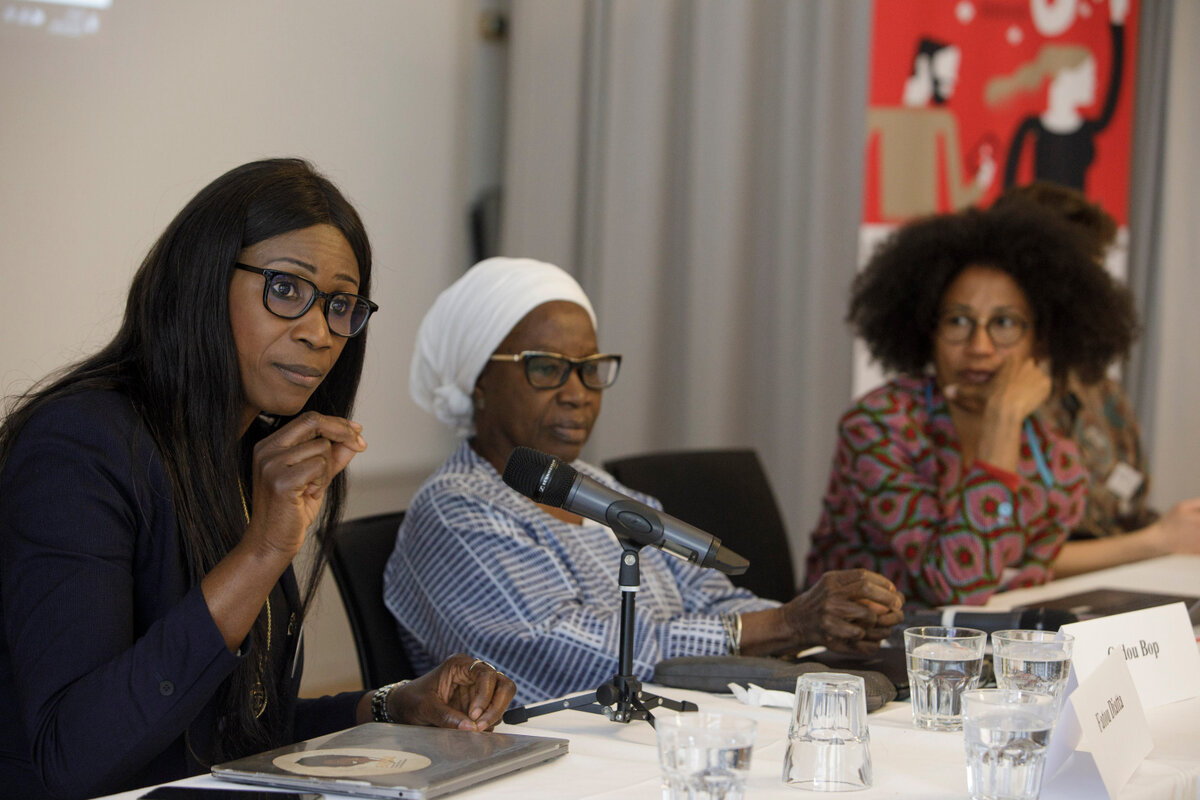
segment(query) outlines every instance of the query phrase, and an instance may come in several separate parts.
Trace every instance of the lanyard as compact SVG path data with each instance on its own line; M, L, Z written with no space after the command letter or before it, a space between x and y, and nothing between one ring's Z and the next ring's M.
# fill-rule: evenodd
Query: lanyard
M1053 476L1047 464L1040 440L1037 436L1030 419L1026 418L1023 425L1023 429L1034 459L1037 471L1047 489L1053 488L1055 484ZM925 397L928 414L932 415L933 409L933 377L925 383Z

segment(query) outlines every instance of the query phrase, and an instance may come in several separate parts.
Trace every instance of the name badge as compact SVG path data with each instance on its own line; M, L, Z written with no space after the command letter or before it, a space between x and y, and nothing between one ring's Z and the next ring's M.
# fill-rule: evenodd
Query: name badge
M1121 461L1117 463L1106 480L1106 487L1124 504L1128 504L1144 482L1144 474L1125 462Z

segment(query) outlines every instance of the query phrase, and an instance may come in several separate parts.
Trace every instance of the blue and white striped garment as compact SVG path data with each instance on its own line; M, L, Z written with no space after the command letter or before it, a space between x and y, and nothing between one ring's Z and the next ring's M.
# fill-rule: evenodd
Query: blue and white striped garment
M465 652L489 662L517 682L516 702L522 704L594 689L617 672L620 622L620 593L617 580L622 547L608 528L586 520L579 526L556 519L504 484L499 474L464 441L444 465L424 484L412 501L384 575L384 600L400 624L401 637L417 672L424 672L454 653ZM723 654L728 651L719 613L755 611L779 605L733 586L724 574L690 564L653 548L641 550L641 585L636 597L635 675L647 681L660 660L673 657ZM619 485L609 474L577 460L572 466L583 474L658 508L659 502Z

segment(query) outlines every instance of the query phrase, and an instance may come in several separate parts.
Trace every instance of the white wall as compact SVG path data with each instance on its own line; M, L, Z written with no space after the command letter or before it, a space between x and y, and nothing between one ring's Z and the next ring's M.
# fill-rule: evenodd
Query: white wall
M188 198L212 178L238 163L274 154L308 157L344 189L364 217L375 248L376 280L374 295L383 308L373 324L359 412L372 446L354 465L363 474L426 467L445 447L439 433L407 398L407 358L420 314L461 263L463 232L462 152L464 57L463 4L438 0L419 2L301 0L178 2L115 0L97 35L72 39L0 24L0 176L0 217L5 245L0 252L0 388L9 393L106 341L119 321L130 276L154 238Z
M0 394L9 395L107 341L120 319L130 277L158 233L193 194L222 172L245 161L278 154L308 157L343 189L363 216L374 247L376 282L372 293L383 309L374 319L357 415L371 446L352 466L351 515L404 507L416 483L435 468L450 447L441 429L407 397L408 360L420 315L461 266L465 255L465 129L470 30L467 3L454 0L213 0L196 1L113 0L111 8L98 12L99 32L76 38L49 35L47 30L0 23L0 312ZM323 688L357 680L356 662L334 593L326 591L308 630L308 681ZM23 3L54 16L60 7Z

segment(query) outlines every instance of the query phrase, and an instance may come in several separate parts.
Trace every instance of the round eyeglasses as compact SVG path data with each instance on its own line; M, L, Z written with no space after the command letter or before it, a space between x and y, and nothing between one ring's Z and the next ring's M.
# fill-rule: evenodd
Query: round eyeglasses
M356 336L363 331L371 314L378 310L379 306L366 298L349 292L322 292L312 281L288 272L255 267L241 263L234 263L236 268L264 276L263 305L272 314L285 319L296 319L305 315L317 300L324 300L323 312L330 331L336 335L348 338Z
M1003 347L1012 346L1021 340L1030 327L1030 323L1018 316L1011 314L1000 314L982 323L994 346ZM937 334L942 340L950 344L959 344L970 341L981 321L960 313L951 313L944 316L939 320Z
M538 389L555 389L564 385L572 371L577 371L584 386L595 391L605 389L614 384L618 374L622 356L618 354L598 354L579 359L574 359L560 354L541 351L523 351L517 354L491 355L490 361L523 362L526 379L531 386Z

